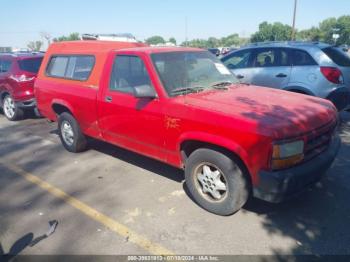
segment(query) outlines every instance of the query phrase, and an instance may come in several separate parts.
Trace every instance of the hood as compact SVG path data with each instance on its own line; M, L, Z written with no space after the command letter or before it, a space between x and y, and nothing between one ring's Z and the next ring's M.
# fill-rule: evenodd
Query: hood
M286 91L254 86L240 85L233 85L227 90L213 90L184 96L184 102L190 106L216 112L239 120L251 122L256 130L261 133L266 134L277 139L285 139L303 135L327 124L337 119L337 113L335 108L332 103L326 100L318 98Z

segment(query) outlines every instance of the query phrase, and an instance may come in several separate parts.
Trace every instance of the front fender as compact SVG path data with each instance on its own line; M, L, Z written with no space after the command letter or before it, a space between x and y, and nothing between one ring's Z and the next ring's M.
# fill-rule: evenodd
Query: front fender
M250 166L249 156L248 154L239 144L232 140L219 136L203 132L187 132L183 134L182 134L179 139L177 145L177 152L181 152L181 145L186 141L195 141L202 142L210 144L217 146L222 147L232 152L239 157L247 168L250 173L251 171Z

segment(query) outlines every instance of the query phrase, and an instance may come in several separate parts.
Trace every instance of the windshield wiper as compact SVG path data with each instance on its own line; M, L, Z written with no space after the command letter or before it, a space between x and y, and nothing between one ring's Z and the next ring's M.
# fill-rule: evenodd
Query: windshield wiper
M175 95L179 94L196 93L203 91L205 88L201 86L196 86L198 87L183 87L177 88L171 91L171 94Z
M229 88L227 87L233 84L231 81L222 81L220 82L216 82L210 86L213 88L218 89L220 89L227 90Z

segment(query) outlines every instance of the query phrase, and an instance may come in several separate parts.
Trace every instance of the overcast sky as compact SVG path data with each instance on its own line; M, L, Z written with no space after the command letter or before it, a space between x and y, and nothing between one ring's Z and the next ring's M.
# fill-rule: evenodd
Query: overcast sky
M0 0L1 15L0 38L0 46L25 47L29 41L41 40L40 31L47 31L54 37L73 32L86 33L131 33L141 40L153 35L160 35L168 38L173 36L181 43L186 37L186 16L188 27L188 38L207 38L211 36L220 37L235 33L246 36L256 31L260 22L264 21L291 24L294 0L218 0L214 1L202 0L132 0L126 1L110 0ZM302 29L317 26L319 22L328 17L337 17L343 15L350 15L350 0L298 0L297 28Z

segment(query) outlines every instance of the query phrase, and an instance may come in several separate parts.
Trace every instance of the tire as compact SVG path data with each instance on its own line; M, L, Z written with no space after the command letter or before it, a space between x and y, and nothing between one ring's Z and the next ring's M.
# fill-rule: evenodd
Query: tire
M239 160L214 150L202 148L196 150L191 154L186 162L185 171L185 179L187 188L195 201L204 209L215 214L226 216L234 213L240 210L242 206L246 203L250 194L250 183L245 174L244 175L244 170ZM219 198L218 192L220 193L221 197ZM224 189L223 185L225 185L226 191ZM216 178L212 180L214 175ZM218 188L222 190L214 190ZM208 190L212 192L204 192ZM220 176L219 180L216 179Z
M36 118L41 119L39 118L43 118L43 117L37 107L36 106L33 110L33 114L34 114Z
M70 114L66 112L65 112L61 114L60 113L58 120L58 125L59 135L62 143L66 150L73 153L78 153L86 150L87 148L87 140L84 134L82 133L80 128L77 122L74 117Z
M2 104L3 112L5 116L8 120L13 121L19 120L23 118L24 112L22 109L18 108L18 107L13 99L10 95L6 95L2 101Z

